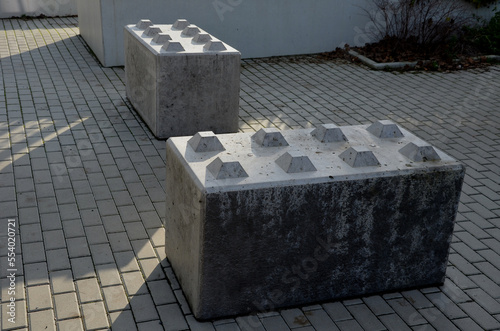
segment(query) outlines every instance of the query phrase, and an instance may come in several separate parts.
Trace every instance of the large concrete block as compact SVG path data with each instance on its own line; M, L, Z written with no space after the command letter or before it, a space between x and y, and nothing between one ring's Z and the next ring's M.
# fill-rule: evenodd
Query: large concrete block
M241 57L238 51L185 20L178 20L172 25L154 25L150 20L140 20L137 24L125 26L126 92L128 98L156 137L163 139L173 136L192 135L199 131L212 131L218 133L238 132L240 61Z
M284 131L264 129L254 134L233 134L215 135L206 131L191 137L177 137L167 140L166 221L166 253L196 317L207 319L343 298L443 284L449 250L465 170L464 165L405 130L385 120L372 125L338 127L334 125L323 125L315 129Z

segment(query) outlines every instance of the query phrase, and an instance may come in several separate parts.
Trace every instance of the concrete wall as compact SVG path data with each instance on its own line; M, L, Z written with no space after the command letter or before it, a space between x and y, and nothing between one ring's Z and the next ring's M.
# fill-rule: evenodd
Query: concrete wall
M150 19L156 24L172 23L179 18L184 18L237 49L241 52L243 58L315 53L333 50L344 43L359 46L376 41L370 32L376 22L370 22L363 10L371 4L370 0L252 0L119 0L77 0L81 34L105 66L115 66L124 65L123 36L124 25L136 23L140 19ZM491 9L483 9L479 13L486 17L491 16ZM69 1L67 0L49 0L53 1Z
M313 53L332 50L343 42L355 45L359 31L363 31L367 20L358 6L363 4L367 0L312 0L308 1L298 0L209 0L147 0L143 1L129 0L116 1L92 0L78 0L80 31L85 40L89 43L100 60L106 66L124 65L123 38L123 27L128 24L135 23L140 19L151 19L155 24L172 23L179 18L184 18L239 50L244 58ZM102 44L93 39L102 40ZM100 49L94 49L95 44Z
M0 18L20 17L24 15L29 16L36 16L43 15L51 17L56 16L68 16L77 14L76 0L0 0Z

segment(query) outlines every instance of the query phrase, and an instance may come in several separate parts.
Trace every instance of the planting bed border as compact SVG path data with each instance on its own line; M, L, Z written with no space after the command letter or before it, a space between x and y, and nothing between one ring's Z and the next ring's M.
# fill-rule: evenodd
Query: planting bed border
M365 56L364 56L353 50L349 50L349 54L357 58L363 63L369 67L376 70L400 69L406 66L413 68L417 65L419 61L407 62L394 62L382 63L376 62L372 60ZM494 60L492 61L500 62L500 55L486 55L485 58L489 60ZM474 61L482 57L473 57ZM427 60L423 63L427 63L432 60Z

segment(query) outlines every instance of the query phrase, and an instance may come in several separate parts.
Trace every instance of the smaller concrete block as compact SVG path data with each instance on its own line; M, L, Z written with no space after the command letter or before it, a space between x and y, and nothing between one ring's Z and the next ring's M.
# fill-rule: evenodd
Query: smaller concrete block
M185 19L179 19L173 24L172 29L182 30L186 28L190 23Z
M200 33L200 29L197 27L193 25L190 25L183 29L181 35L187 37L192 37L199 33Z
M210 35L211 34L205 33L197 33L193 38L193 40L192 41L196 43L201 43L205 44L206 43L212 39Z
M147 19L141 19L136 25L137 28L143 30L144 30L148 27L154 24L149 20Z
M206 51L214 51L212 52L224 51L227 49L221 41L216 41L210 40L204 45L203 49Z
M374 123L367 128L367 131L380 138L400 138L404 136L398 126L391 121L389 120L381 120Z
M378 166L380 164L377 159L371 150L363 146L354 146L356 147L351 147L339 155L341 159L352 167L356 168L359 167Z
M218 157L207 166L207 170L217 179L239 178L243 178L248 177L248 175L239 162L229 157L225 156L220 156L222 157Z
M287 146L289 145L279 130L274 128L262 128L256 133L252 137L257 144L262 147L274 147Z
M185 50L181 44L180 42L171 41L169 40L163 45L162 50L162 51L169 52L181 52Z
M192 137L187 143L192 147L195 152L205 152L224 151L225 149L218 138L212 131L206 131L202 132L199 132Z
M152 25L148 27L147 27L142 36L153 37L157 35L163 31L158 27L153 25Z
M347 141L347 139L340 128L334 124L322 124L311 133L315 138L324 143L336 142Z
M169 34L165 33L159 33L154 36L153 41L154 42L158 44L164 44L168 41L173 39L171 37Z
M417 142L418 143L410 142L398 151L411 160L416 162L437 161L441 160L434 147L425 143Z
M276 162L285 172L290 173L300 173L305 172L318 171L317 170L310 160L308 156L304 155L300 152L296 151L289 151L284 154L277 159Z

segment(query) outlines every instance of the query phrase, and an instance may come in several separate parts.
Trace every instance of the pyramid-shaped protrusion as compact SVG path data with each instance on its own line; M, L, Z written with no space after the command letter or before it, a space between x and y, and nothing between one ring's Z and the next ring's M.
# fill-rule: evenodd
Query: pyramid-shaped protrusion
M205 152L224 151L225 149L220 141L216 135L211 131L205 131L196 133L193 137L189 139L188 144L192 147L195 152Z
M221 156L223 157L218 157L207 166L207 170L217 179L240 178L244 178L249 176L241 165L240 162L226 156Z
M197 33L193 38L193 40L192 41L196 43L206 43L212 39L212 37L207 33Z
M263 128L256 132L252 137L256 143L260 146L265 147L272 147L287 146L289 145L285 139L280 131L274 128Z
M167 52L180 52L185 50L181 44L180 42L171 41L169 40L162 46L162 50L166 51Z
M398 151L411 160L415 162L437 161L441 159L434 148L434 147L425 143L416 143L410 142Z
M213 52L223 51L227 49L221 41L216 41L210 40L204 45L203 49L206 51L215 51Z
M275 162L287 173L300 173L305 172L318 171L310 160L308 156L304 155L300 152L296 151L289 151L284 154L278 158Z
M136 24L136 28L143 30L144 30L148 27L154 24L148 19L142 19Z
M178 19L173 25L172 27L173 29L182 30L186 28L190 23L185 19Z
M352 167L361 167L376 166L380 165L376 157L371 150L365 147L361 146L354 146L356 147L351 147L339 155L341 159Z
M396 124L389 120L380 120L367 127L367 131L380 138L397 138L404 137L404 135Z
M200 29L197 27L193 25L190 25L183 29L183 30L181 34L182 36L191 37L195 36L196 34L200 32Z
M152 25L152 26L147 27L143 34L144 35L148 37L153 37L157 35L162 32L161 28L157 26Z
M165 33L159 33L153 38L153 42L157 43L158 44L163 44L172 39L169 34Z
M334 124L322 124L310 133L318 140L324 143L347 141L349 140L345 136L340 128Z

